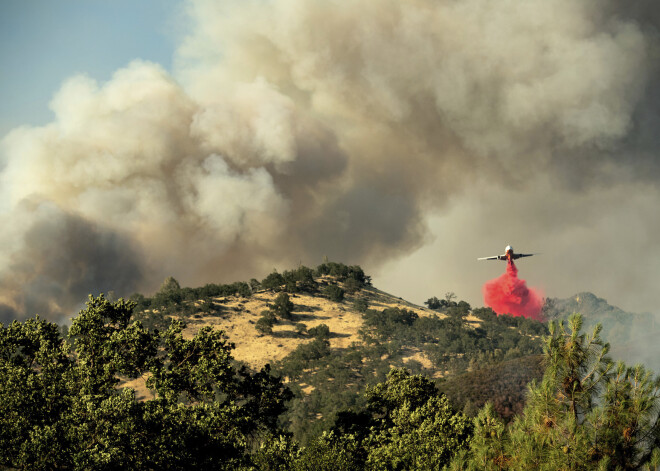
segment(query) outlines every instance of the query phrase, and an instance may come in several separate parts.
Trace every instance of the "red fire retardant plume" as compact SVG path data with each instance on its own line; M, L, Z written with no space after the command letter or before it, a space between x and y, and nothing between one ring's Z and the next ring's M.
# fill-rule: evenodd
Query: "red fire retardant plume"
M498 315L505 314L509 314L515 316L521 316L538 320L543 320L542 311L543 302L542 295L535 290L527 287L525 281L518 278L518 272L517 268L513 262L508 262L506 272L498 278L489 281L484 284L483 289L484 303L495 311Z

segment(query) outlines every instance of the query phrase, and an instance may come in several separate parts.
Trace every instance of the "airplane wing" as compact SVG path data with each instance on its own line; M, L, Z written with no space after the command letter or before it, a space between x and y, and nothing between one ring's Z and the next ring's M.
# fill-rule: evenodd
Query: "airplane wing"
M476 260L499 260L501 256L497 255L499 256L495 256L479 258Z
M524 257L528 257L530 256L537 255L533 253L531 254L514 254L514 257L512 258L516 259Z

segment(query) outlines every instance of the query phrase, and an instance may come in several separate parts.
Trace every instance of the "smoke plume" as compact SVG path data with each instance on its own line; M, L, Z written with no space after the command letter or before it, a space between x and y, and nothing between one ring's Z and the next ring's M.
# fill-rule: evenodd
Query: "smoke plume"
M3 138L1 154L0 312L20 316L38 313L53 318L68 316L87 293L112 289L123 295L135 290L152 292L167 275L174 275L184 286L264 275L273 268L316 263L325 256L375 269L429 243L428 214L446 214L477 188L509 189L534 195L548 205L559 192L578 209L568 217L593 216L588 199L604 191L616 193L617 209L626 214L625 198L639 195L643 185L657 196L660 175L657 155L659 114L657 9L651 1L638 1L630 8L608 0L503 1L393 0L348 2L292 0L186 1L189 30L181 39L172 74L153 63L135 60L103 84L81 74L66 80L51 102L55 120L45 126L17 128ZM549 213L560 224L567 211L525 212L527 227L541 227ZM473 215L495 200L488 195L465 210ZM561 239L571 240L572 228L556 227ZM466 228L444 224L444 232L465 234ZM475 232L502 218L493 212ZM608 221L603 228L620 235L620 225ZM653 220L643 227L653 234ZM540 197L540 187L552 189Z
M543 296L536 290L532 288L527 288L525 280L518 279L518 270L513 261L509 261L505 273L499 277L485 283L483 287L483 293L484 303L491 308L499 315L508 314L514 316L520 316L537 320L543 321L542 311L543 305Z

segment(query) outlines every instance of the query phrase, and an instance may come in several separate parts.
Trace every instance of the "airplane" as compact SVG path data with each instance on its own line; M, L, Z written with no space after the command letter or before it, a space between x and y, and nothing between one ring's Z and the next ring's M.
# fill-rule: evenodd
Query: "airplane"
M530 254L514 253L513 246L507 245L505 249L505 254L488 257L479 258L476 260L505 260L510 263L514 260L524 257L528 257L536 254Z

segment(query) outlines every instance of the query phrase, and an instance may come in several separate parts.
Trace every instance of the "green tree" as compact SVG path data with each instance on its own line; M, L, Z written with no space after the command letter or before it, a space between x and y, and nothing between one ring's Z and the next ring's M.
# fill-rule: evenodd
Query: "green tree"
M289 320L292 318L292 312L294 308L294 304L290 299L289 294L284 292L279 294L276 298L274 303L271 308L272 312L278 317Z
M317 284L314 278L314 272L311 268L304 266L300 266L296 271L297 280L300 285L300 287L303 291L307 291L311 292L317 290Z
M136 304L122 300L112 303L101 296L89 300L86 308L73 320L70 330L71 343L62 338L56 325L37 318L0 327L0 466L23 469L231 469L250 465L252 445L261 435L278 434L276 422L291 394L278 378L271 377L269 367L253 374L244 369L236 371L231 360L232 345L224 339L222 332L204 328L192 339L182 337L183 323L173 322L165 332L150 331L130 318ZM147 383L156 396L153 400L137 401L133 389L119 387L120 380L149 376Z
M297 292L300 290L310 292L316 291L317 285L314 279L314 271L306 266L302 265L297 268L296 270L286 271L282 274L287 286L286 291L292 293Z
M581 334L582 318L577 314L569 318L568 325L551 323L549 336L545 338L544 350L547 367L542 383L530 385L528 402L521 416L517 418L509 428L503 428L488 408L477 416L475 436L469 453L458 458L452 465L454 469L569 469L574 470L655 468L660 462L660 426L657 412L660 405L660 379L655 378L641 366L629 367L622 363L613 364L607 356L609 346L600 339L600 324L596 327L591 335Z
M253 461L257 470L262 471L288 471L294 468L296 461L300 459L300 449L290 436L282 434L267 436L262 442L259 448L254 455Z
M438 299L438 298L434 296L428 299L424 302L428 307L430 309L438 309L445 306L446 305L446 301Z
M258 291L261 287L261 284L257 279L253 278L249 280L249 285L252 292Z
M330 331L329 327L325 324L320 324L310 329L309 328L308 332L311 336L319 340L325 340L329 339L330 335Z
M421 375L413 375L402 369L392 369L385 382L366 389L366 406L364 412L338 414L334 432L344 432L334 437L345 437L349 441L343 442L328 434L324 437L334 455L350 457L351 469L386 470L439 470L446 465L454 454L468 445L472 427L470 420L462 414L453 411L446 397L440 393L432 382ZM322 451L324 456L330 454Z
M435 395L415 409L411 402L404 401L400 406L391 412L391 426L383 428L367 440L369 451L366 463L368 468L376 470L384 469L399 470L440 470L447 464L455 452L467 446L470 437L471 427L470 420L462 414L455 414L445 395Z
M335 302L342 302L344 298L344 290L338 286L334 284L330 284L323 290L323 294L327 296L331 300Z
M159 292L163 292L163 293L175 291L180 291L181 287L179 283L174 277L170 276L163 281L163 282L160 287Z
M274 290L277 291L281 289L281 286L285 284L285 280L283 276L275 271L274 271L265 278L261 283L261 288L264 289Z
M258 319L255 325L255 329L262 335L271 335L273 331L273 326L275 322L273 314L269 315L271 316L265 315ZM269 312L271 311L266 311Z
M153 306L160 307L166 307L180 304L183 299L180 285L176 279L170 276L164 280L159 290L154 296L151 303Z
M351 434L341 435L332 432L324 432L319 436L314 438L301 452L298 458L295 462L292 468L297 471L360 471L364 470L364 461L361 456L362 452L359 442Z

